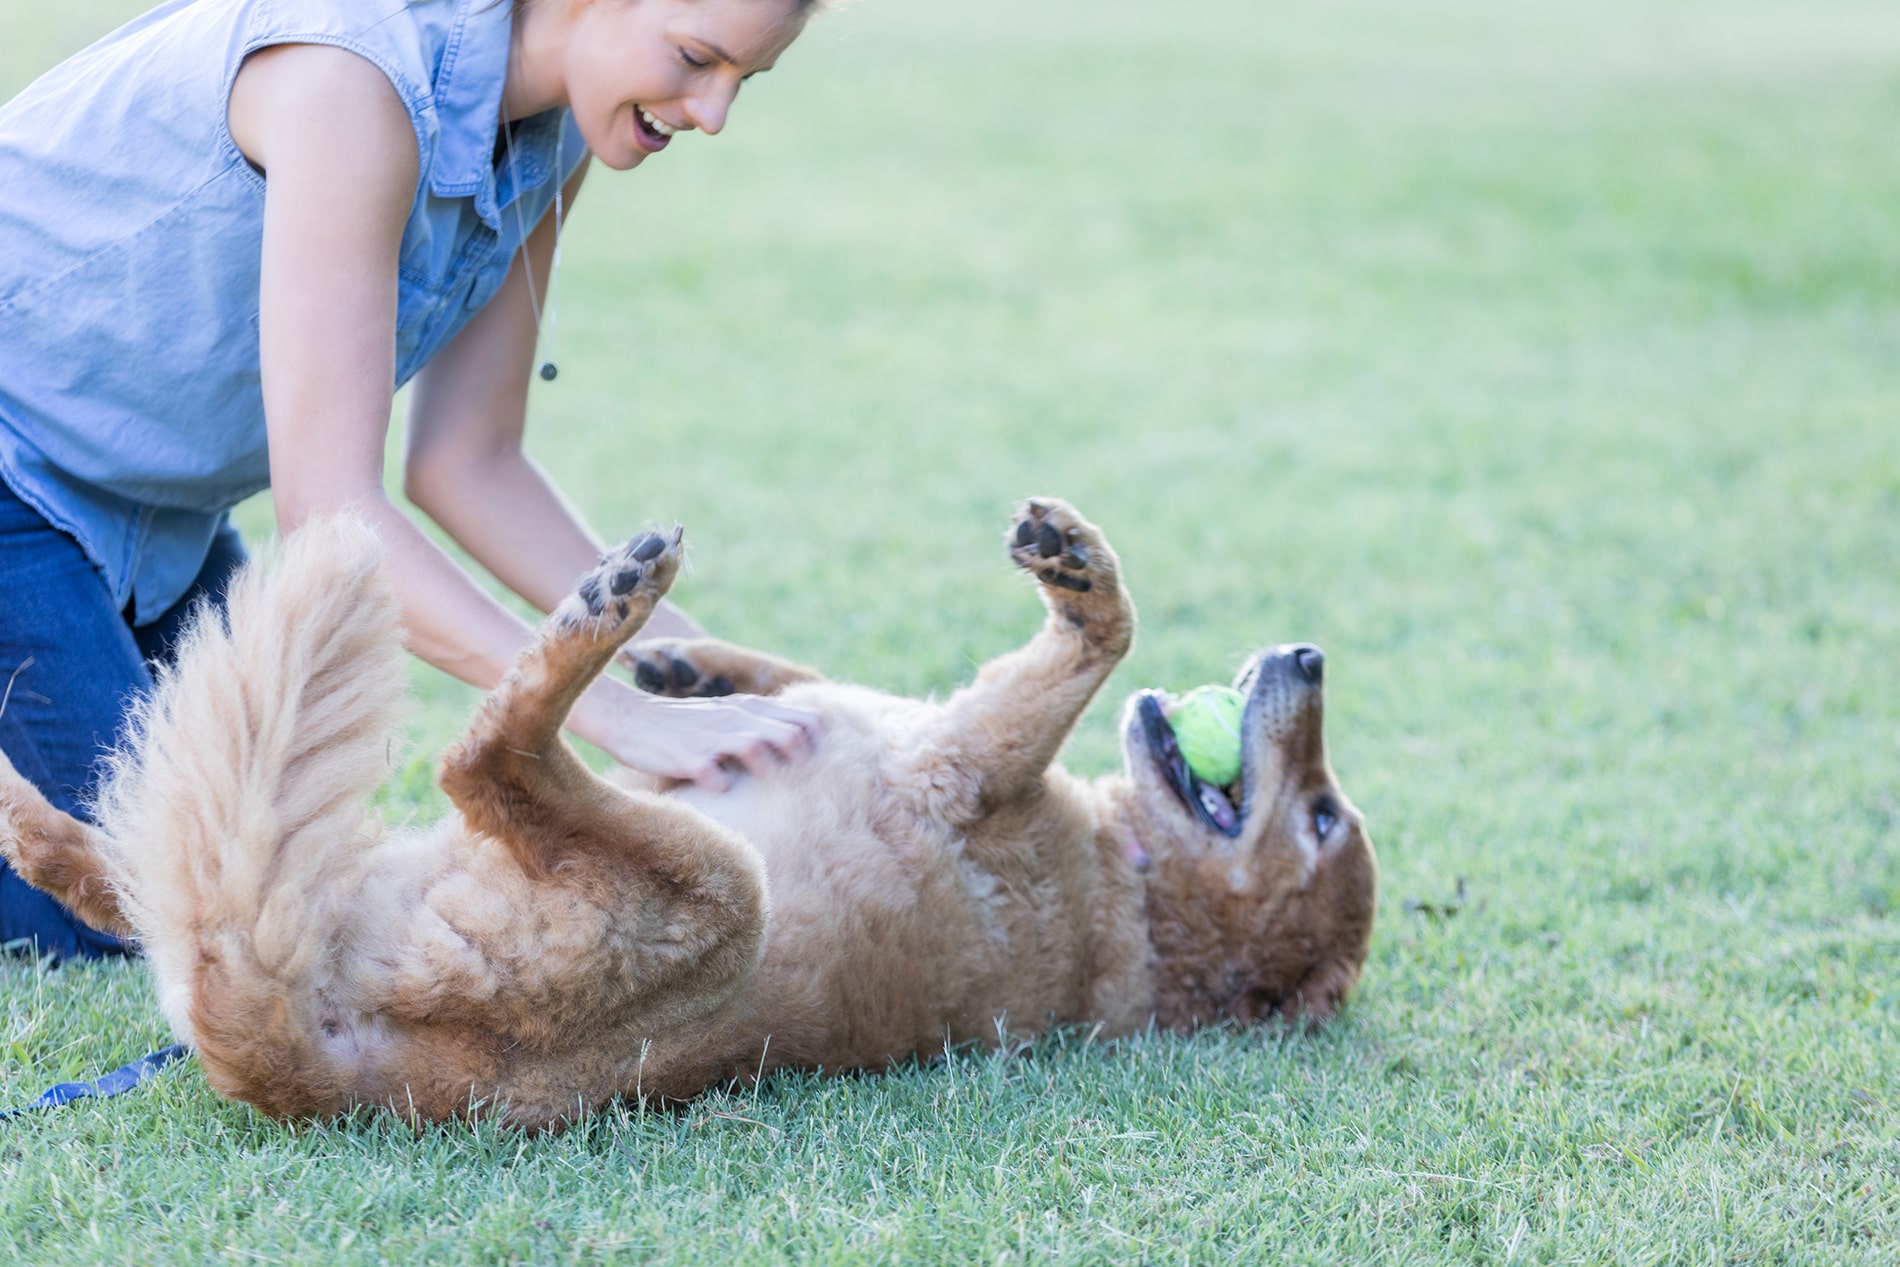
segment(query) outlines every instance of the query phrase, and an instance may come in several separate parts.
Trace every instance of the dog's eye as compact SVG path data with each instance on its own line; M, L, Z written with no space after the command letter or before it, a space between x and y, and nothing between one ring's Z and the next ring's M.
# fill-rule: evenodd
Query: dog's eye
M1329 800L1323 799L1314 806L1313 820L1316 836L1322 841L1328 836L1338 820L1337 807Z

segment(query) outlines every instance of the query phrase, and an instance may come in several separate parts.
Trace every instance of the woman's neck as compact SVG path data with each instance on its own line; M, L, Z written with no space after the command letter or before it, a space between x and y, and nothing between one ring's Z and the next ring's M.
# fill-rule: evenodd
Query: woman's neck
M561 56L569 10L561 0L539 0L532 4L515 4L506 76L502 100L502 119L505 124L569 104L561 71Z

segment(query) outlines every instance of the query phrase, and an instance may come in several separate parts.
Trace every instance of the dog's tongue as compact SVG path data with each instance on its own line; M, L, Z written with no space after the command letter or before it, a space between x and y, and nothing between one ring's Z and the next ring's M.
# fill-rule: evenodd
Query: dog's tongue
M1193 774L1189 768L1173 731L1166 718L1160 697L1155 692L1144 692L1139 699L1140 714L1151 748L1161 765L1171 789L1187 809L1208 826L1230 837L1237 836L1239 829L1238 812L1233 802L1223 790Z
M1237 823L1237 814L1230 800L1222 790L1203 780L1195 777L1193 784L1195 793L1202 809L1210 821L1220 830L1232 833Z

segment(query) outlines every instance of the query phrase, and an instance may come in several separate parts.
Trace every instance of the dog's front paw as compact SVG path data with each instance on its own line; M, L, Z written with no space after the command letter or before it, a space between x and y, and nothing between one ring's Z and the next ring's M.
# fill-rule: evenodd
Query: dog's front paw
M642 625L673 582L682 557L683 530L677 527L669 533L644 532L603 556L599 564L579 581L574 592L554 614L565 627L584 627L607 637Z
M1120 583L1118 559L1101 532L1066 503L1053 497L1026 500L1012 522L1007 539L1012 560L1043 584L1045 600L1073 626L1104 645L1125 646L1134 610Z
M814 670L782 658L712 638L663 638L647 640L622 650L622 660L632 666L637 685L648 692L678 698L707 698L733 694L770 695L796 684L820 680L820 675Z
M632 665L636 684L646 692L676 698L704 698L731 695L738 689L733 679L724 673L704 670L696 663L692 648L681 639L654 639L626 648L621 655Z
M1009 533L1010 553L1014 562L1037 577L1044 585L1078 594L1090 593L1098 584L1115 585L1114 559L1099 531L1064 502L1053 498L1035 498L1022 504Z

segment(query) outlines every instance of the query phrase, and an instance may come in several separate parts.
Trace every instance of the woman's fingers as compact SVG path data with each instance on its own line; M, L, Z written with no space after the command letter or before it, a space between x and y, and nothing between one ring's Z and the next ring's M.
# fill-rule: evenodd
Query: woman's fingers
M768 744L770 752L787 761L800 760L814 752L822 732L822 717L812 710L786 705L770 697L742 696L728 697L729 702L739 703L756 716L778 722L787 728L780 735L779 741ZM750 769L753 763L748 760L747 765Z
M626 739L612 754L623 763L662 777L686 779L710 791L724 791L739 773L763 774L783 764L805 759L815 750L823 726L818 714L761 697L733 696L703 700L652 700L629 725Z

